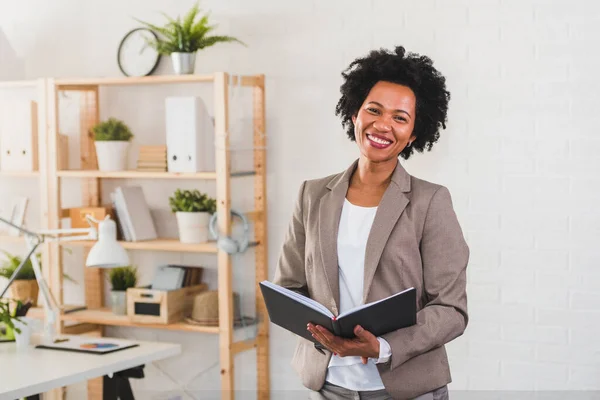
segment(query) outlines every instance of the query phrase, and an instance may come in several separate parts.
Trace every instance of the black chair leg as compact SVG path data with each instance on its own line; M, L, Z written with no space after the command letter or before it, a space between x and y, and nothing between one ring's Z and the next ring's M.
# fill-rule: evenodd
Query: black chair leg
M107 376L103 376L103 400L135 400L129 380L131 378L139 379L144 377L143 369L144 365L136 367L113 374L112 378Z

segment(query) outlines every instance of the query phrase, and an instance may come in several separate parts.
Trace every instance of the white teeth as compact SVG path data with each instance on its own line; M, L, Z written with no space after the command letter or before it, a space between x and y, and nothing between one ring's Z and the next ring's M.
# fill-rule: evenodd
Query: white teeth
M370 140L371 140L377 143L385 145L390 144L391 142L386 140L380 139L371 135L369 135Z

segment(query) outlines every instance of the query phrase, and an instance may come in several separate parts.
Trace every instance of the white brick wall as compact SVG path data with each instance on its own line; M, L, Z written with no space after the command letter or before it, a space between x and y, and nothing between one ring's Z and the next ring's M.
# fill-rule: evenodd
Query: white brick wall
M343 170L357 154L354 144L348 142L334 114L342 70L350 61L374 48L405 45L408 50L429 54L446 77L452 95L448 128L433 151L404 163L411 174L449 186L472 253L468 274L471 322L464 336L448 345L453 376L452 391L499 390L514 394L534 390L556 391L556 398L573 397L558 390L600 390L600 177L600 153L597 72L600 68L600 3L581 0L393 0L203 1L220 25L222 33L235 35L248 42L249 48L223 44L199 54L197 72L225 69L235 73L264 72L267 76L270 262L273 269L300 181ZM0 26L25 67L25 77L119 75L114 56L120 37L136 25L130 16L160 22L159 10L170 14L183 13L193 2L148 0L85 2L58 0L51 2L13 2L2 6ZM215 338L199 335L120 329L114 334L184 343L188 355L161 364L172 376L191 381L186 388L197 390L218 389L218 369L213 363ZM272 333L272 388L281 397L303 389L289 366L294 339L274 326ZM149 379L135 383L138 390L178 390L157 370L149 367ZM235 377L244 389L253 388L253 355L239 357ZM137 256L139 260L167 260L167 255ZM158 73L170 73L167 59ZM160 198L160 185L148 188ZM8 191L8 183L1 183L0 190ZM484 398L480 391L468 398ZM307 162L308 157L316 157L320 162ZM207 372L194 378L205 367Z

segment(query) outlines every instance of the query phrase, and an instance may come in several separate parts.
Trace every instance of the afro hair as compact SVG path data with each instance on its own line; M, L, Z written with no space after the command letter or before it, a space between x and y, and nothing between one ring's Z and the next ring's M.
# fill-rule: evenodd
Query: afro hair
M445 130L450 93L446 90L445 79L433 66L432 60L428 57L413 53L406 53L405 48L401 46L396 46L394 53L381 49L372 51L365 57L355 59L342 74L344 81L340 88L341 96L336 107L336 115L341 116L342 123L350 140L355 141L354 125L352 119L358 112L368 94L374 85L380 81L387 81L409 87L414 92L416 99L416 115L413 133L416 137L411 146L406 146L399 155L407 160L415 150L421 152L426 149L430 151L434 143L438 142L440 126Z

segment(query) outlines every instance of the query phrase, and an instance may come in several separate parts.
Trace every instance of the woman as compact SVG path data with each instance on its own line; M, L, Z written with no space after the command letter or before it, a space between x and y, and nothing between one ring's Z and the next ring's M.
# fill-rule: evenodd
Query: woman
M407 173L398 161L398 155L407 160L415 151L430 150L439 137L439 129L445 126L449 97L444 78L434 67L428 57L405 52L404 47L397 47L393 54L380 49L353 61L343 75L342 95L336 109L349 138L357 144L360 156L345 172L320 179L305 181L301 187L289 229L285 239L274 279L275 283L303 294L325 305L336 315L364 303L370 303L411 287L417 290L417 324L376 337L357 325L353 340L337 337L322 327L309 324L307 328L326 351L300 337L291 363L314 399L368 398L373 399L448 399L447 385L451 378L444 344L461 335L467 326L466 272L469 250L453 209L450 193L445 187L413 177Z

